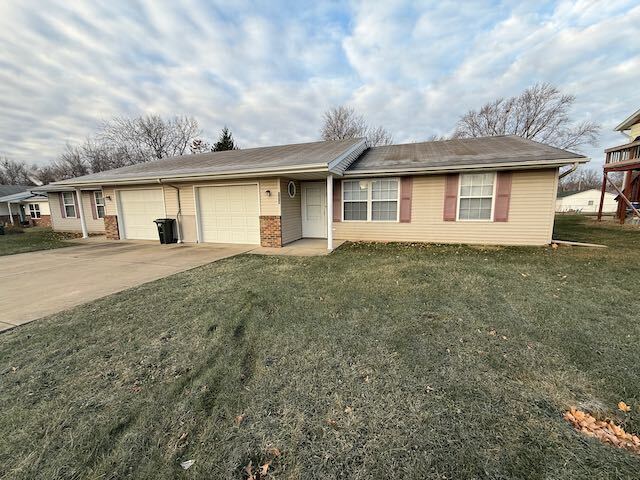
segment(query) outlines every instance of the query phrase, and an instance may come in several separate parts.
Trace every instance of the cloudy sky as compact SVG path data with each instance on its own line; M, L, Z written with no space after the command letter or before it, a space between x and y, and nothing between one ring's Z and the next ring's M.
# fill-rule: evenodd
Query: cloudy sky
M86 1L2 0L0 4L0 155L30 163L46 163L58 155L66 143L81 142L100 122L113 116L147 113L194 115L200 123L205 138L213 138L226 123L242 147L318 140L322 113L332 105L351 104L374 124L384 125L398 142L423 140L434 134L450 134L460 114L498 96L509 96L538 81L547 81L578 97L573 111L576 120L595 120L604 126L600 147L586 150L596 163L601 161L603 147L621 143L622 137L610 129L640 106L640 35L640 4L638 0L464 2L456 1L410 2L391 0L376 2L240 2L131 0Z

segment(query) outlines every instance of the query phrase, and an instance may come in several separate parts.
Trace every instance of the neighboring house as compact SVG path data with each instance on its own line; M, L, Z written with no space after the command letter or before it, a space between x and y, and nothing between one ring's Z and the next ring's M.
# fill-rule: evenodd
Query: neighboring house
M0 223L14 224L28 222L32 225L37 226L50 226L49 211L48 200L46 194L35 194L30 191L34 186L10 185L0 185Z
M328 248L332 248L333 238L347 240L530 245L550 244L554 219L559 167L587 161L586 157L515 136L500 136L418 143L367 148L363 138L207 153L168 158L89 175L37 188L49 193L54 228L59 229L78 228L85 224L84 234L103 228L110 239L157 239L155 218L177 218L177 237L185 242L239 243L278 247L301 238L327 238ZM104 215L104 226L99 228L101 211ZM78 205L77 192L82 194L83 201Z
M627 137L628 142L622 145L609 148L605 150L605 163L603 171L603 182L601 190L604 194L608 184L614 188L617 194L616 199L618 203L616 215L620 223L625 223L627 216L631 213L636 216L635 222L640 216L640 185L640 110L639 109L614 128ZM608 174L612 172L624 172L624 179L621 188L611 181ZM601 205L598 212L598 219L601 220L601 215L604 211L604 205Z
M556 205L556 212L565 212L574 211L580 213L597 213L601 195L601 191L597 189L586 189L588 190L576 191L559 192L557 196ZM617 208L616 196L610 192L605 192L603 211L605 213L614 213Z

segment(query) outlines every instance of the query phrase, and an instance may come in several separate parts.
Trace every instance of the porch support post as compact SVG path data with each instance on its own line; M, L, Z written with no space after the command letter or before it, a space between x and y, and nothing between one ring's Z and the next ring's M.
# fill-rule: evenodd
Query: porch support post
M83 238L88 238L88 231L86 223L85 214L83 206L81 190L80 188L76 188L76 194L79 212L80 222L81 223L82 235Z
M623 192L622 196L627 198L630 197L631 190L632 170L627 170L629 171L625 171ZM620 216L619 223L624 224L626 220L626 213L627 211L625 206L621 211Z
M607 172L608 171L604 170L603 175L603 180L601 189L601 193L599 206L597 218L598 221L601 221L606 190L607 178Z
M10 219L11 224L14 225L14 221L12 212L11 207L11 203L9 202L7 202L8 209L9 213Z
M326 187L327 197L327 249L332 252L333 249L333 234L332 230L333 218L333 175L327 175L327 183Z

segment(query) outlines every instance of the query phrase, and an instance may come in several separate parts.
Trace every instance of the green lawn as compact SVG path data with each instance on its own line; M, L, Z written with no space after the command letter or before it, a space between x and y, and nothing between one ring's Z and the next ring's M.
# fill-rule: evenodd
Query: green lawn
M52 249L70 246L73 244L63 240L73 238L77 235L51 231L51 228L38 227L24 228L24 233L9 233L8 230L6 235L0 235L0 256L40 250Z
M640 229L589 223L576 217L561 217L556 237L609 244L610 249L560 248L479 248L452 246L345 245L329 257L309 258L238 256L135 288L0 335L0 476L25 479L206 478L247 478L243 467L272 460L268 479L381 479L638 478L640 457L579 435L561 417L571 404L620 423L630 432L640 432L639 318ZM620 399L633 407L631 414L616 411ZM178 465L184 460L196 460L188 471Z

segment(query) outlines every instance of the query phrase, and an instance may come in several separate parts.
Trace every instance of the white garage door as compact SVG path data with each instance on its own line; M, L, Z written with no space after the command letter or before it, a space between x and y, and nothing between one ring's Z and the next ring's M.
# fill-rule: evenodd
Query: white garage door
M259 213L259 198L257 185L236 185L231 186L201 187L197 188L200 232L200 237L203 242L222 243L260 244Z
M142 189L140 190L123 190L119 191L119 219L122 223L124 238L131 239L158 240L157 228L153 220L165 217L162 189Z

